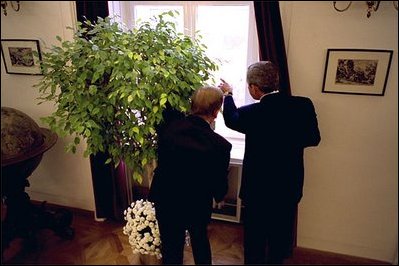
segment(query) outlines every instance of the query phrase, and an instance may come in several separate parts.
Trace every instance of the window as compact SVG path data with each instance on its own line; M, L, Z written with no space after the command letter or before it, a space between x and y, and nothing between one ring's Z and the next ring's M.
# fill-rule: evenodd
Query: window
M258 61L258 44L256 30L255 19L252 1L208 1L204 2L184 1L109 1L109 7L110 15L118 15L121 19L129 28L133 27L138 19L145 20L153 16L166 11L177 10L180 14L175 21L178 30L189 36L193 36L197 30L202 37L202 42L208 47L207 52L209 57L219 62L219 68L218 72L214 74L217 84L211 84L217 86L221 77L234 87L234 97L236 105L239 106L254 102L247 90L246 77L247 66ZM245 135L229 129L225 125L221 113L216 120L216 127L215 131L227 138L234 143L241 143Z

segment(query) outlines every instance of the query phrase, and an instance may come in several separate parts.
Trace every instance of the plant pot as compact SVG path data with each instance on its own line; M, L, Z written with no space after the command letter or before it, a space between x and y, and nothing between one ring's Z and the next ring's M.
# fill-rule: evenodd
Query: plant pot
M114 219L119 221L123 221L123 212L130 204L132 196L132 189L128 181L128 177L126 174L126 165L121 161L116 169L112 164L104 164L108 157L108 154L99 152L95 155L90 155L90 160L95 201L96 219Z

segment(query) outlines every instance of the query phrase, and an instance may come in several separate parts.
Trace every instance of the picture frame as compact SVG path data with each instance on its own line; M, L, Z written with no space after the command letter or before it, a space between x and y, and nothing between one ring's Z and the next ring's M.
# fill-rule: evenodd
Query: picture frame
M384 96L393 53L393 51L391 50L367 49L328 49L326 59L322 91L324 93L352 94L363 95Z
M1 39L1 50L5 68L6 69L6 73L11 74L36 75L42 75L42 70L40 65L41 57L41 53L39 44L39 40L23 39ZM37 56L33 55L37 52Z

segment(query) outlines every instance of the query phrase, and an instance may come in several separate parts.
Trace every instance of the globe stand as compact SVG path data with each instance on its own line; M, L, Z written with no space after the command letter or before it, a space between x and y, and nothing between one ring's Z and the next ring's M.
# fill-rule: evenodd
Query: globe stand
M2 252L7 248L12 240L17 237L25 239L32 247L36 246L36 233L41 229L47 228L53 230L55 234L65 239L72 239L74 236L74 230L70 226L72 222L72 213L65 209L61 209L54 212L46 210L44 201L41 206L36 206L31 203L29 195L25 191L25 187L29 187L29 182L27 179L39 164L42 158L43 154L33 158L14 164L2 167L2 195L3 203L6 207L6 213L4 221L2 221Z

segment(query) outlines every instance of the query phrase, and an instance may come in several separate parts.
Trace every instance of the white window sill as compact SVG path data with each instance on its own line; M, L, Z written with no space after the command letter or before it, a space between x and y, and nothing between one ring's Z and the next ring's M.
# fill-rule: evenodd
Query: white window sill
M231 156L231 160L230 160L232 164L242 164L243 159L244 155L245 147L245 139L230 138L226 138L232 145Z

